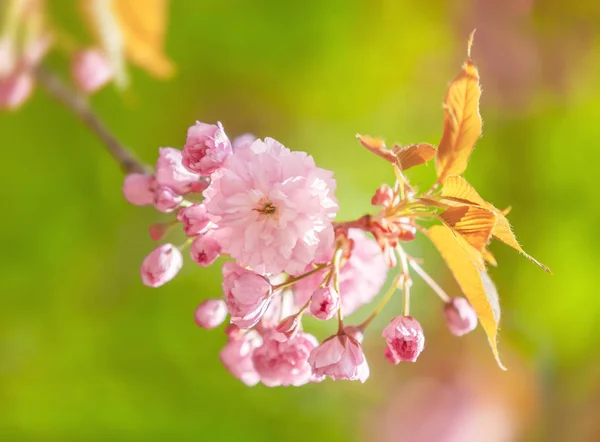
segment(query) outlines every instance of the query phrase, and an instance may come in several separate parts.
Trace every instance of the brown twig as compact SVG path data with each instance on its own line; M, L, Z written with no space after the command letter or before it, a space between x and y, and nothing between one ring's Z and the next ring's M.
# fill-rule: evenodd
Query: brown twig
M61 102L75 114L104 144L110 155L117 161L121 168L126 173L146 173L150 172L149 168L137 159L127 148L123 146L113 134L109 131L94 113L81 95L67 85L56 75L44 67L39 67L36 72L37 79L53 98Z

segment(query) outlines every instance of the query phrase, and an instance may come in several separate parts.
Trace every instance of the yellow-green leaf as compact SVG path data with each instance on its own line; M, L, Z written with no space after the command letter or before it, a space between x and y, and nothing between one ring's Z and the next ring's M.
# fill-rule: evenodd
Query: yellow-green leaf
M492 351L499 366L505 369L500 359L497 346L497 339L498 325L500 318L500 310L497 291L489 276L484 270L480 270L457 238L456 234L448 227L444 225L439 225L429 228L427 234L438 250L467 298L475 310L482 326L487 335Z
M480 252L486 249L490 241L497 217L492 211L476 206L459 206L446 209L439 217L450 227L464 237L467 242Z
M464 63L460 72L449 85L444 101L444 108L445 116L443 134L438 147L436 169L439 183L443 183L448 176L462 174L465 170L472 151L482 132L482 121L479 110L479 102L481 94L478 71L470 57Z

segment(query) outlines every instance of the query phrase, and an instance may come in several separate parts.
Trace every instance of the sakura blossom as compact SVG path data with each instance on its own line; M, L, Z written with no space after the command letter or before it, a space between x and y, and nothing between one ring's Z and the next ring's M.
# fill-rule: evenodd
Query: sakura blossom
M143 283L150 287L158 287L164 284L174 278L181 268L183 264L183 258L180 250L172 244L163 244L154 249L143 261L140 271Z
M361 347L358 341L352 337L344 333L328 338L311 352L308 361L312 368L313 372L316 376L325 376L335 380L359 380L364 383L369 376L369 369L368 364Z
M194 319L198 326L205 329L211 329L217 327L225 321L228 313L226 303L221 299L207 299L200 304L195 310Z
M402 361L415 362L424 348L425 339L421 326L417 320L410 316L398 316L393 318L383 331L382 336L386 339L387 345L385 352L386 359L395 364Z
M210 175L223 166L228 157L232 154L232 146L220 122L214 125L198 122L188 129L186 142L183 151L183 164L191 172L206 176Z

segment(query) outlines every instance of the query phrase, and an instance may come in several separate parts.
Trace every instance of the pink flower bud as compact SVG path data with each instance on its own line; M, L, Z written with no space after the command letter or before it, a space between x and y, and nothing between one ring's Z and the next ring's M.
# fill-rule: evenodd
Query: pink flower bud
M312 350L317 346L318 342L314 336L306 333L300 332L290 339L283 341L273 338L272 334L267 335L262 346L258 348L253 352L252 359L255 370L259 374L261 382L268 387L283 386L298 386L306 384L312 380L312 371L310 366L307 361Z
M183 264L183 258L179 249L171 244L164 244L157 247L148 255L143 260L141 268L141 275L144 285L151 287L158 287L164 284L174 278L181 268Z
M190 249L190 256L197 264L203 267L207 267L213 264L220 255L221 251L221 247L217 240L209 233L199 236L192 242Z
M177 215L177 220L183 224L184 231L188 237L196 236L204 232L210 222L205 206L202 204L196 204L189 207L187 207L179 211Z
M187 170L182 163L182 152L178 149L167 147L159 149L159 157L156 164L156 180L159 186L163 186L171 188L177 194L182 195L191 192L192 188L199 182L200 176Z
M419 355L423 351L425 339L422 328L418 321L410 316L398 316L393 318L383 331L382 336L387 340L386 358L392 363L396 364L402 361L415 362Z
M123 183L122 192L127 202L134 205L141 206L153 204L154 198L155 181L153 176L139 173L131 173L126 176Z
M30 96L34 86L33 77L28 73L15 73L5 78L0 78L0 110L13 110L21 106Z
M249 386L255 385L260 381L260 377L254 368L252 360L252 355L256 348L261 345L262 340L256 332L251 331L235 339L230 340L220 352L219 357L226 369L235 377L239 379L245 384Z
M293 338L298 332L301 328L301 315L294 314L285 318L276 326L274 335L272 336L276 339L283 341Z
M168 232L173 225L173 222L168 222L164 223L157 223L150 226L148 230L151 238L154 241L158 241L164 238L164 237Z
M312 368L313 374L318 377L327 376L334 380L359 380L364 383L369 375L369 368L361 347L357 340L345 334L340 335L335 335L327 339L312 351L308 359L308 361Z
M319 288L313 292L310 305L310 311L317 319L326 320L332 318L338 310L340 305L340 295L331 287L328 286Z
M371 204L375 206L382 206L387 207L392 204L393 196L393 191L388 184L382 184L376 191L371 200Z
M344 333L349 336L353 338L362 345L364 338L364 332L362 328L358 326L346 326L344 329Z
M257 138L254 134L246 133L235 138L232 143L233 150L236 150L249 147Z
M251 271L245 269L231 262L226 262L222 267L223 278L222 287L229 312L231 316L231 321L242 328L250 328L257 324L260 319L265 312L269 304L272 287L268 280L262 276Z
M229 323L225 328L225 333L229 340L230 339L236 339L240 337L243 334L242 329L240 329L237 325Z
M476 328L478 320L476 312L467 300L467 299L460 297L453 297L444 305L444 312L448 328L455 336L461 336L470 332Z
M194 318L197 325L202 328L211 329L216 327L223 323L227 316L227 307L224 301L220 299L207 299L198 306L195 311Z
M207 189L211 182L210 177L200 177L199 181L195 182L190 185L190 193L201 193L205 190Z
M183 151L183 163L188 170L206 176L211 175L213 172L222 167L225 161L232 153L232 146L220 123L213 125L197 122L188 129L186 142Z
M93 93L109 82L113 77L113 71L110 63L106 56L100 51L96 49L87 49L82 51L77 52L74 56L71 63L71 74L78 88L85 93Z
M159 187L156 191L154 197L154 206L157 210L162 212L167 213L171 212L177 208L183 200L183 197L175 193L171 188L167 187Z

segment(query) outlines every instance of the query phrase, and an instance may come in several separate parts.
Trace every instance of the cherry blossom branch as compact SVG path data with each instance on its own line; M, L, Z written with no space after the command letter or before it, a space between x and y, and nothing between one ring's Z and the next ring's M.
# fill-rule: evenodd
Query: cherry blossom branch
M53 98L61 102L77 116L104 144L108 152L117 162L125 173L145 173L149 172L149 168L138 160L128 149L121 144L115 136L111 133L94 113L89 106L83 97L67 85L56 75L44 67L39 67L36 72L36 76L39 82Z

